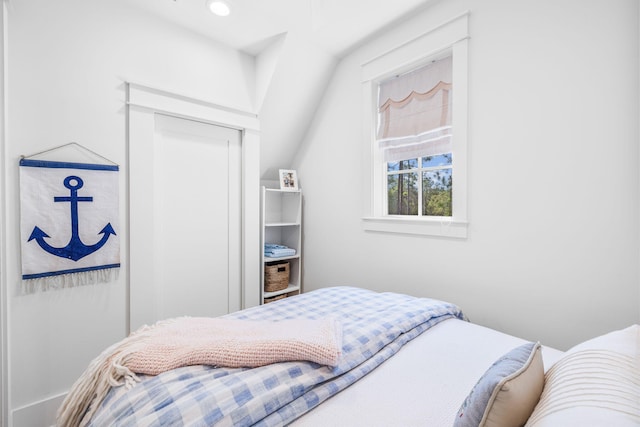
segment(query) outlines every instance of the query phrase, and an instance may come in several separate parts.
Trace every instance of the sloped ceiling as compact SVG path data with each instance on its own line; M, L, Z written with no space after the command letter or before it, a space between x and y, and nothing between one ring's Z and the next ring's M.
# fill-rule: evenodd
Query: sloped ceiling
M261 125L261 179L276 180L278 168L291 168L291 162L312 118L326 86L338 61L352 49L386 28L436 0L227 0L232 9L231 15L225 18L218 17L206 11L205 0L118 0L167 20L255 57L256 64L255 111L259 116Z

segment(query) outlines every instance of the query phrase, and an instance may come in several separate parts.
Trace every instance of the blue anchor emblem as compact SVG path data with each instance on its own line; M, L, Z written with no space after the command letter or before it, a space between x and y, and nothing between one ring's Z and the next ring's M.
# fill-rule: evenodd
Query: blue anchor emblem
M64 247L58 248L50 245L43 239L51 237L38 227L35 226L28 240L30 241L35 239L41 248L47 252L58 257L70 259L76 261L97 251L106 243L111 234L117 235L109 222L98 234L103 234L102 238L96 243L92 245L85 245L81 240L79 236L78 202L92 202L94 197L80 197L77 193L79 189L83 187L84 183L80 177L71 175L65 178L64 182L64 186L70 190L70 197L59 196L54 197L54 202L70 202L71 218L71 238L68 244Z

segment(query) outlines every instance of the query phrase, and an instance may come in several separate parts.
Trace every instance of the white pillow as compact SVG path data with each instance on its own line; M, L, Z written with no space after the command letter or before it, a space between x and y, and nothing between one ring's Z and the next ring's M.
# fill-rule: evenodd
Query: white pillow
M531 427L581 426L598 427L638 427L640 423L640 325L634 325L628 328L610 333L579 344L572 348L548 370L545 376L545 384L541 397L526 426Z
M606 349L627 355L631 357L637 357L640 350L640 325L633 325L624 329L611 332L576 345L567 351L567 354L589 349Z

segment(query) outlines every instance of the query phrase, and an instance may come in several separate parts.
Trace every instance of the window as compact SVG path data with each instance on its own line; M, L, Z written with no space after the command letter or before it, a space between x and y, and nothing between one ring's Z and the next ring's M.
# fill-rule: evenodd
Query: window
M451 67L452 63L450 51L444 57L403 75L395 76L378 84L377 143L386 165L386 215L448 216L452 216L452 107L451 97L453 88Z
M367 167L365 178L365 212L363 222L364 230L466 238L467 228L466 140L467 134L467 40L468 14L465 13L362 65L365 107L369 117L365 117L364 155Z

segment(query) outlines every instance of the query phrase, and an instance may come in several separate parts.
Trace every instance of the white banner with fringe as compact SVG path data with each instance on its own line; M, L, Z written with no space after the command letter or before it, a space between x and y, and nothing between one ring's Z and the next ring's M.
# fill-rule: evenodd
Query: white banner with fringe
M38 159L34 157L20 160L21 231L23 292L30 293L45 290L109 281L116 279L120 266L119 218L118 166L114 164L101 164Z

